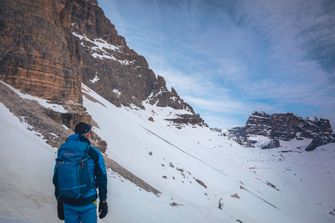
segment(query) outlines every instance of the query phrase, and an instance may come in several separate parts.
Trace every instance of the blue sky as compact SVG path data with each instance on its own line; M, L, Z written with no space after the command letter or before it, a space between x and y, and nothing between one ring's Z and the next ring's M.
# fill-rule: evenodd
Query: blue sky
M155 73L161 75L166 79L168 87L174 87L182 98L194 107L195 111L201 115L210 126L228 128L239 125L244 125L249 115L254 111L264 111L268 113L291 112L303 117L317 116L330 119L333 127L335 123L335 1L311 0L208 0L98 0L99 4L103 9L106 15L116 27L119 34L125 37L129 47L145 57Z

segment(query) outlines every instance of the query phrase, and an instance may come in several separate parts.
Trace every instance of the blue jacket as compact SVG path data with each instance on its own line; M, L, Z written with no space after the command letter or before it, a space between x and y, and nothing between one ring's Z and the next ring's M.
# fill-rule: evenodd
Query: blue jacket
M56 182L57 182L56 175L54 173L53 181L55 188L55 196L58 201L61 199L64 203L72 205L85 205L91 203L96 200L98 196L96 189L97 187L99 191L99 199L104 202L107 198L107 176L106 169L103 157L100 151L96 147L92 147L89 140L85 137L79 134L73 134L67 138L67 142L71 142L76 149L83 149L83 150L87 149L87 145L89 147L88 152L91 158L89 161L88 166L90 173L95 176L95 182L93 186L89 190L87 193L78 199L69 198L60 198Z

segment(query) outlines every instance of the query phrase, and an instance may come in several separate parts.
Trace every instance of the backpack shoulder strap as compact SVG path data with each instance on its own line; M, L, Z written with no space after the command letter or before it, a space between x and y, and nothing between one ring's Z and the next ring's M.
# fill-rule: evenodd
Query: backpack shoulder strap
M87 153L90 158L94 161L95 167L97 167L99 159L99 156L95 150L90 146L88 146L87 149Z

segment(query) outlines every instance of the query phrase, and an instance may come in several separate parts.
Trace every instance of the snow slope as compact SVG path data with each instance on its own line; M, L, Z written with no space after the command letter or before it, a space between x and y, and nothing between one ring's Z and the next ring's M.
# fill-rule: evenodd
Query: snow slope
M319 222L334 222L334 217L328 213L333 210L335 205L335 195L331 189L335 182L333 175L335 154L334 143L321 147L313 153L303 152L302 148L307 145L308 141L281 142L284 147L274 150L245 149L216 132L204 127L186 126L180 129L171 126L164 118L172 112L167 108L160 108L146 104L146 110L140 110L125 108L117 108L84 85L82 90L96 100L91 101L84 96L84 105L97 123L99 127L94 130L106 140L109 146L107 154L136 175L148 182L163 193L183 205L177 208L184 208L189 207L204 216L207 222L222 222L222 218L229 216L232 222L238 219L244 222ZM224 205L223 210L218 209L218 202L221 197ZM154 115L154 122L147 120ZM236 193L239 198L231 197ZM204 218L200 220L194 222L204 222ZM206 187L202 186L199 182L203 182ZM285 152L291 148L293 152ZM184 219L176 222L185 222ZM325 165L320 165L321 160Z
M0 223L26 223L61 222L57 219L56 204L53 193L52 177L53 173L54 161L56 157L56 149L52 148L41 139L38 133L31 131L26 123L13 115L3 104L0 104L1 123L0 128L1 143L0 164L0 180L1 184L0 191ZM199 213L194 213L189 208L183 209L173 208L168 204L172 202L171 197L164 196L158 197L151 193L144 191L112 171L108 171L109 181L108 189L110 214L107 217L99 222L158 222L163 217L172 220L184 219L195 220L202 217Z
M163 119L181 112L168 108L159 108L145 103L146 111L127 107L117 108L84 85L82 90L91 97L84 96L84 105L98 125L94 129L108 144L107 155L163 193L159 196L146 192L112 171L108 171L109 178L108 197L110 212L108 216L100 222L126 223L171 222L190 222L194 223L215 222L335 222L335 216L329 213L335 212L335 194L332 189L335 184L335 144L330 144L318 148L311 153L303 150L309 141L281 142L282 148L267 150L260 150L256 148L247 149L226 138L223 134L205 127L187 126L179 129ZM1 138L0 169L0 222L24 223L39 222L57 222L56 205L53 193L52 176L56 149L49 146L35 132L28 130L29 126L10 113L4 105L0 103L0 134ZM218 209L219 201L222 205L222 209ZM155 121L148 121L150 116Z
M53 168L52 164L54 161L56 149L52 148L48 145L35 133L27 129L27 124L21 121L7 110L3 104L0 104L1 119L0 132L1 139L0 168L0 178L1 182L0 193L0 222L48 222L51 216L56 216L55 208L55 203L52 191L52 176Z

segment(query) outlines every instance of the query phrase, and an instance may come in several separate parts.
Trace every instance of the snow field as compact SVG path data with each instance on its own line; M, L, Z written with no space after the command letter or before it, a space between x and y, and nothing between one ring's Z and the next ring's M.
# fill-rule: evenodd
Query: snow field
M296 221L313 222L321 217L325 222L331 222L326 210L333 210L323 207L318 210L313 203L315 199L307 196L309 192L296 176L291 177L287 172L280 173L280 171L295 165L295 161L304 160L300 157L294 156L292 160L288 159L291 154L281 154L276 150L260 150L256 148L243 148L214 131L210 131L208 128L187 126L177 129L163 119L172 112L162 111L166 108L152 108L144 110L125 108L117 108L88 88L83 85L83 90L98 101L105 105L91 101L84 97L84 105L92 116L99 126L95 131L106 140L109 146L107 154L136 175L148 182L164 194L169 194L179 203L199 211L204 216L211 216L211 222L220 222L224 216L251 222L285 222ZM213 210L217 211L218 201L223 197L224 209L220 215L212 214ZM293 142L291 147L306 146L306 142ZM332 183L321 178L327 190ZM154 113L154 123L147 120ZM205 188L196 181L197 179L204 183L207 188ZM306 171L301 171L301 176L308 175ZM240 198L230 197L236 193ZM335 200L331 197L329 205ZM241 185L248 190L240 189ZM300 165L301 170L306 167ZM282 149L286 149L284 144ZM317 160L314 156L312 159Z
M309 142L308 140L281 141L282 148L263 150L256 148L244 148L216 132L204 127L185 126L179 130L163 119L173 117L183 111L175 111L169 108L161 108L145 104L146 110L133 109L126 107L117 108L83 84L82 90L101 103L93 102L84 96L84 106L98 124L94 129L108 144L107 155L163 193L159 197L141 189L112 171L108 171L108 197L110 212L107 217L99 222L134 222L138 223L159 222L190 222L194 223L213 222L234 222L238 220L245 222L334 222L334 216L329 214L335 207L335 195L332 190L335 183L335 144L329 144L318 148L312 152L305 152L304 149ZM28 130L29 126L9 112L4 105L0 103L1 121L0 127L1 147L0 178L1 182L0 193L0 222L12 223L57 222L56 203L53 193L52 177L56 150L45 143L36 132ZM220 198L223 205L223 210L218 208ZM20 97L30 97L27 93ZM154 122L148 120L152 115Z

